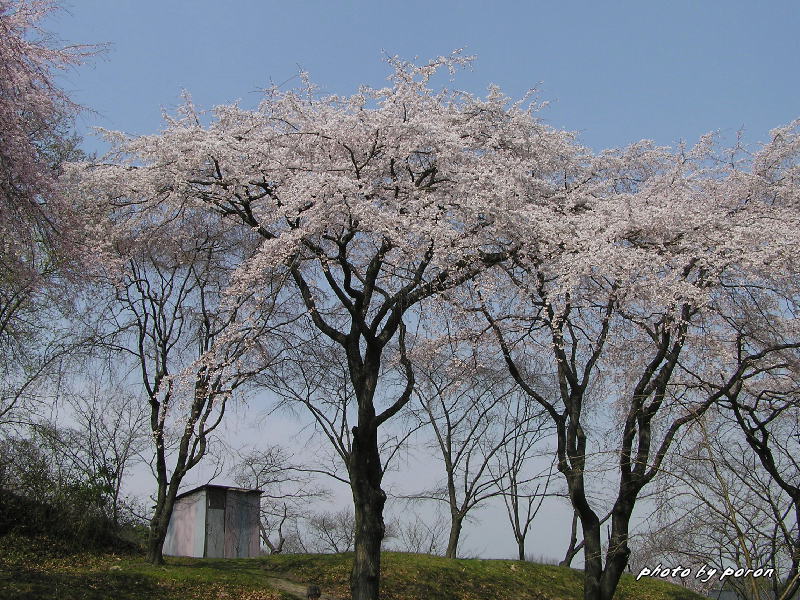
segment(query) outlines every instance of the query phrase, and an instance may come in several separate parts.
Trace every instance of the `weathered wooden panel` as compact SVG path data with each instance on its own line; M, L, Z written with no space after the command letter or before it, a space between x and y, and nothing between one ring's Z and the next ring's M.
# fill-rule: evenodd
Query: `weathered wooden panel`
M261 493L255 494L250 493L246 495L249 506L250 515L249 542L249 557L257 557L260 555L261 545L259 529L260 517Z
M225 521L226 499L225 490L216 488L208 488L207 492L208 504L207 502L206 531L206 547L205 556L211 558L222 558L226 556L224 552Z
M205 557L212 558L222 558L226 556L224 552L225 530L225 509L208 509L206 521L206 548Z
M229 490L227 496L225 520L225 557L235 558L258 556L259 550L258 525L259 511L259 499L258 495Z

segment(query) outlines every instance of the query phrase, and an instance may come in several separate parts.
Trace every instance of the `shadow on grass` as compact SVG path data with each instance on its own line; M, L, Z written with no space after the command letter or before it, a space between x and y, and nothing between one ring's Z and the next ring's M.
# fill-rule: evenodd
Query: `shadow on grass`
M191 569L211 569L222 572L252 571L258 568L261 563L256 559L189 559L183 558L179 560L167 559L166 567L177 567Z
M17 567L0 571L0 595L3 599L24 600L107 600L111 598L118 600L141 600L147 598L165 598L164 590L151 578L122 573L84 573L80 574L56 573Z

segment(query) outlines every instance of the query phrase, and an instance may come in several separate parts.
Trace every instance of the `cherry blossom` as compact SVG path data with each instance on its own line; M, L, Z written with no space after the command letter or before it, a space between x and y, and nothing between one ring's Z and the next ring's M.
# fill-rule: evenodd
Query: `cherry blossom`
M188 100L157 134L133 137L105 131L114 149L103 163L70 166L70 197L83 207L103 207L96 226L121 239L146 232L153 214L203 211L259 237L257 249L242 256L227 293L239 297L282 275L301 307L293 326L325 337L348 368L356 422L345 457L355 506L356 547L351 586L355 600L378 598L384 502L378 429L407 405L416 383L410 350L436 347L434 331L423 326L430 317L461 307L461 321L479 351L503 353L514 381L568 428L559 431L559 468L569 481L571 499L581 508L586 538L595 535L597 515L586 503L584 469L590 463L580 412L600 403L627 423L619 453L625 492L614 526L614 547L601 592L602 562L587 560L587 599L610 598L627 560L627 521L637 493L653 477L676 432L757 369L775 370L763 360L797 349L798 195L798 122L772 132L772 140L753 155L721 149L712 135L692 147L660 148L646 141L596 154L579 144L575 135L544 124L532 95L516 102L492 86L484 97L431 84L440 69L453 72L471 61L457 53L418 65L390 56L391 74L386 88L362 87L351 96L321 95L304 73L300 89L269 88L257 111L226 104L204 113ZM614 393L584 404L589 389L611 388ZM528 371L528 359L548 365L546 375ZM663 436L651 453L651 429ZM702 390L689 403L680 390ZM389 362L401 376L385 377ZM675 420L662 422L662 406ZM749 319L756 304L765 312ZM747 292L759 287L757 303ZM192 235L176 224L177 235Z

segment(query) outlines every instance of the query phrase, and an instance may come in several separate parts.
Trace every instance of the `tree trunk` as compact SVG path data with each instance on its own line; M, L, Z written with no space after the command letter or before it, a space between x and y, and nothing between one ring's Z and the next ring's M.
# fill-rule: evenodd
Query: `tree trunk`
M158 565L164 564L163 553L163 547L165 540L169 523L177 494L177 482L174 486L171 484L166 487L163 498L159 506L157 505L153 518L151 519L147 545L147 559L151 564Z
M584 553L584 600L613 600L618 583L628 563L630 551L627 545L630 519L633 508L633 502L629 500L618 500L612 513L612 526L608 549L606 553L604 567L601 544L601 525L605 518L600 521L592 511L582 514L577 510L582 525L583 539L581 543ZM576 549L568 553L569 559Z
M163 553L163 547L167 531L168 519L166 524L163 523L162 513L155 515L151 521L147 545L147 561L152 564L157 565L164 564Z
M612 600L619 581L628 563L630 555L630 550L627 545L630 519L633 508L632 502L625 501L618 503L613 512L611 537L610 535L608 550L606 554L606 562L601 581L601 599L606 600Z
M355 553L350 582L352 600L379 600L381 545L386 530L382 515L387 495L381 488L382 471L380 467L376 429L364 431L361 427L353 427L353 445L350 460L350 477L354 503L355 527L354 549Z
M518 553L518 561L525 561L525 537L517 537Z
M446 558L457 558L457 549L463 522L463 515L456 513L451 513L451 526L449 536L447 549L445 554Z
M589 517L585 518L581 517L582 525L584 545L584 600L605 600L601 593L601 578L603 573L600 534L600 525L598 519Z

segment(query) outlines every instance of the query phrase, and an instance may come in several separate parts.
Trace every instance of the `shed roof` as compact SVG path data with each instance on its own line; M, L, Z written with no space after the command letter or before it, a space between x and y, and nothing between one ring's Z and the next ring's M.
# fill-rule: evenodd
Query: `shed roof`
M243 493L262 494L264 490L243 488L234 486L230 486L214 484L205 484L181 493L176 496L176 500L192 494L204 489L212 488L217 489L221 489Z

